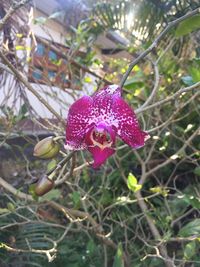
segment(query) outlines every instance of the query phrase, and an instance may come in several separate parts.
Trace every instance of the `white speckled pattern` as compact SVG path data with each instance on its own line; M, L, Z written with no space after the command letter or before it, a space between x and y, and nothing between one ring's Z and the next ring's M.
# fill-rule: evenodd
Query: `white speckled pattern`
M85 139L87 132L99 125L102 124L113 129L115 135L121 137L121 139L129 145L134 148L138 148L144 145L145 141L148 137L148 134L140 130L139 126L138 121L134 112L125 101L121 98L121 88L116 85L109 85L100 90L96 92L91 96L85 96L75 102L70 108L67 120L66 135L66 149L87 149L88 145Z

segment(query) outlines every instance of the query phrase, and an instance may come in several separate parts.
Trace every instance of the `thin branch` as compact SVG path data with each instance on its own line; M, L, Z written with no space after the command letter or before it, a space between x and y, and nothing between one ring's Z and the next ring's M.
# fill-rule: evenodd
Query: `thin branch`
M134 113L138 114L140 113L148 110L162 105L170 101L175 100L178 96L182 94L190 91L197 88L198 87L200 87L200 82L198 82L188 87L182 88L177 91L177 92L170 96L151 105L147 106L146 107L142 106L134 111L136 112Z
M17 197L21 199L30 200L28 201L33 201L33 199L31 195L27 194L24 193L18 190L8 183L2 178L0 176L0 185L9 192L11 193Z
M17 197L21 199L32 201L34 201L34 200L31 195L24 193L18 190L10 184L4 180L4 179L0 177L0 186L1 186L7 191L11 193ZM90 162L92 163L85 163L73 169L73 173L77 173L76 172L81 170L87 166L88 166L94 162ZM70 173L70 170L64 177L64 179L61 179L57 181L55 181L55 184L56 186L61 184L65 182ZM73 152L67 156L71 157L70 158L75 154ZM55 167L57 168L58 167L59 170L60 166L59 166Z
M180 237L170 238L165 240L161 240L161 242L167 243L174 242L182 243L183 242L190 242L196 240L200 239L199 238L199 235L192 235L194 236L184 237Z
M198 129L197 127L197 131L196 129L193 134L188 138L189 139L185 141L183 146L175 153L177 156L183 151L198 134L200 131L200 126ZM155 172L161 168L167 165L173 161L174 160L173 155L172 156L167 159L167 160L153 168L145 174L146 177Z
M155 131L160 129L160 128L164 129L164 127L165 127L171 123L171 124L176 122L178 119L176 120L174 119L176 116L180 111L182 109L186 106L197 97L200 93L200 91L197 91L195 94L190 97L187 101L182 103L182 105L179 105L177 110L175 110L173 114L165 121L161 124L156 127L152 128L146 131L149 133L154 132L155 132Z
M31 1L29 0L23 0L19 2L15 1L13 1L13 3L6 14L0 21L0 31L2 30L4 26L8 21L13 14L20 8L25 5L29 2Z
M160 234L153 220L148 214L149 211L147 206L142 196L140 191L139 191L135 193L135 195L137 199L139 205L146 218L148 224L152 234L155 240L160 240L162 239ZM172 259L170 259L167 253L167 250L164 244L161 243L158 247L159 253L157 254L161 255L166 267L175 267L174 263L173 263Z
M140 110L144 110L145 107L149 105L150 101L151 103L153 99L157 92L159 88L159 70L156 62L151 61L153 66L154 66L154 70L155 76L154 81L154 85L153 89L151 93L145 102L140 108Z
M75 151L70 152L65 158L64 158L55 166L56 167L50 170L50 171L45 174L47 175L51 175L49 174L55 173L62 168L63 164L64 165L75 155Z
M165 29L157 36L151 45L134 60L131 62L128 69L122 78L121 82L120 83L120 87L122 88L133 68L140 60L145 58L153 49L157 47L158 44L165 35L167 33L174 27L184 20L197 14L200 12L200 8L198 8L194 10L179 18L169 23Z
M53 201L51 201L46 204L49 204L56 209L62 212L71 222L75 222L79 223L81 219L82 220L83 220L87 219L90 223L92 225L93 229L92 229L98 239L102 240L103 243L112 248L116 250L118 246L117 245L117 244L112 241L104 232L102 226L95 221L95 220L89 213L82 211L71 209L69 209ZM123 253L123 257L125 261L126 265L128 263L128 259L126 253Z
M13 74L11 70L5 65L0 62L0 69L1 69L8 72L8 73Z
M13 247L6 245L8 244L2 243L0 245L0 248L4 248L6 250L10 252L21 253L28 253L45 254L47 257L49 262L52 262L55 258L57 252L56 245L55 243L51 249L43 250L37 249L33 249L31 248L26 250L26 249L13 248ZM52 254L54 255L51 255Z
M173 228L175 224L181 220L186 217L193 212L194 212L194 210L196 209L192 208L190 209L182 215L179 217L175 219L171 222L170 226Z
M65 174L61 179L55 181L55 184L56 186L61 184L65 182L66 181L69 176L70 178L71 170ZM92 165L94 163L92 162L87 162L85 163L84 163L81 165L73 169L73 175L76 171L77 172L88 166Z
M11 62L7 59L2 50L0 50L0 57L5 64L6 65L10 68L12 72L24 85L42 104L61 122L65 125L65 122L61 116L53 109L51 105L49 105L47 101L37 92L27 80L24 75L17 70L16 67L13 66Z

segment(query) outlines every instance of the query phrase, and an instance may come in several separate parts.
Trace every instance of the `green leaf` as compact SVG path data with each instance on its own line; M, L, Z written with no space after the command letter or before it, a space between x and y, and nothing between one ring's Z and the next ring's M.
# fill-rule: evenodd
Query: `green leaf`
M8 202L7 205L7 209L10 211L14 211L15 209L15 207L12 202Z
M111 190L103 189L101 197L99 201L99 203L102 205L106 205L104 206L111 204L113 200L113 197L110 191Z
M132 78L131 78L126 81L124 85L125 88L128 89L133 89L131 90L143 87L144 83L143 82L143 78L139 76L138 78L137 76Z
M193 207L197 209L200 209L200 198L196 197L197 196L185 194L183 199L184 199L186 203L191 205Z
M169 192L169 190L159 186L154 187L150 188L150 191L153 193L158 193L164 196L165 197L167 197Z
M186 245L184 249L184 258L187 260L191 259L196 253L196 242L195 240L191 242Z
M39 17L35 18L33 22L35 23L33 24L38 24L38 25L46 23L47 19L47 18L40 16L42 17Z
M40 202L53 200L54 199L58 199L60 197L61 193L59 189L54 189L52 190L43 196L39 198L41 199L39 199L40 201Z
M33 199L37 201L38 199L38 197L35 192L35 188L36 184L35 183L30 185L28 190L29 194L33 197Z
M5 208L0 208L0 214L9 213L10 212L9 209Z
M200 15L195 15L197 16L194 16L185 20L179 24L175 32L175 36L178 37L191 33L191 32L196 30L200 28Z
M192 77L192 80L195 82L193 83L200 81L200 75L199 66L190 66L188 69L189 73Z
M142 188L142 185L138 184L137 178L131 173L129 173L128 178L127 185L130 190L134 192L136 192Z
M91 77L87 76L84 78L84 82L89 83L93 82L92 81Z
M15 121L18 122L27 117L28 110L26 104L23 104L20 108L18 115L15 117Z
M123 256L123 252L121 242L118 246L117 252L114 258L114 260L113 267L124 267Z
M74 206L74 208L78 208L76 209L80 208L80 199L81 197L79 192L75 191L72 193L72 199Z
M198 176L200 176L200 167L196 167L194 170L194 174Z
M184 227L180 229L179 234L179 236L183 237L187 237L195 235L200 235L200 219L194 219L194 220L185 225Z
M23 115L26 115L28 111L27 105L25 103L21 106L20 111Z
M89 255L92 255L94 253L95 249L95 244L93 240L91 238L87 244L87 250Z

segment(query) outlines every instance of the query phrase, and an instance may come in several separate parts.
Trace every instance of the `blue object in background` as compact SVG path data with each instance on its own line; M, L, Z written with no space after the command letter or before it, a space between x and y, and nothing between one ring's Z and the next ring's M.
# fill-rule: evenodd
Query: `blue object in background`
M56 76L56 72L54 71L49 70L48 73L48 78L51 80L49 81L54 81Z
M36 55L40 56L44 56L45 52L45 46L43 44L39 43L37 45L36 52L35 50Z
M66 74L65 73L61 73L61 81L64 83L66 83L70 81L66 78Z
M32 77L37 80L43 79L42 78L42 69L35 68L32 73Z
M57 55L54 51L50 50L48 53L48 57L50 61L56 61L57 59Z

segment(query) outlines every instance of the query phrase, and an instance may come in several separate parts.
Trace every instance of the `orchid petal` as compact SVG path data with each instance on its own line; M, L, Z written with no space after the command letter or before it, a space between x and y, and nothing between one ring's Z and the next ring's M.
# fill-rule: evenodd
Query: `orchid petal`
M116 132L111 128L113 127L108 126L103 123L102 123L95 125L93 124L87 132L85 136L85 140L84 140L87 145L89 146L93 145L93 141L91 137L93 131L96 130L98 132L106 133L107 132L109 134L112 144L114 144L116 139Z
M84 96L78 100L70 107L67 120L66 133L66 143L65 147L66 149L70 149L77 150L86 148L88 146L82 141L84 141L85 135L88 130L90 126L90 119L92 108L93 99L88 96Z
M105 162L108 157L109 157L116 152L113 148L115 142L116 136L116 134L110 126L107 126L103 123L101 123L97 125L93 125L87 133L86 132L85 139L85 143L88 145L87 150L92 154L94 161L93 166L92 164L93 169L98 167ZM94 134L99 132L100 136L95 136ZM109 136L109 140L104 139L107 135Z
M117 127L118 125L118 120L117 118L113 116L112 110L113 98L116 97L120 97L121 95L121 89L119 86L115 85L109 85L98 91L92 96L93 98L93 107L92 111L93 115L93 122L96 124L103 122L108 125L111 126L111 125Z
M95 92L92 97L94 98L98 98L98 99L102 98L102 99L107 96L112 96L116 95L117 96L121 96L121 90L122 90L118 85L114 84L112 85L105 86L104 88L103 88Z
M118 97L114 97L113 99L113 103L112 108L113 115L118 121L117 133L120 138L126 143L130 146L136 149L141 147L144 146L145 142L149 137L149 135L145 132L140 130L139 124L135 114L134 112L129 106L122 98Z
M97 168L106 161L106 159L115 153L114 147L117 134L125 143L134 148L138 148L144 146L145 141L150 137L146 132L141 131L139 125L138 121L134 112L129 106L121 97L121 88L116 85L109 85L94 93L91 97L85 96L75 102L70 108L67 120L66 139L66 144L65 148L74 150L83 149L87 149L92 155L94 159L93 168Z
M97 146L93 147L88 147L88 151L92 154L94 161L93 165L92 166L93 168L97 168L105 162L107 158L114 154L115 152L115 150L111 148L106 148L102 150L98 147Z

